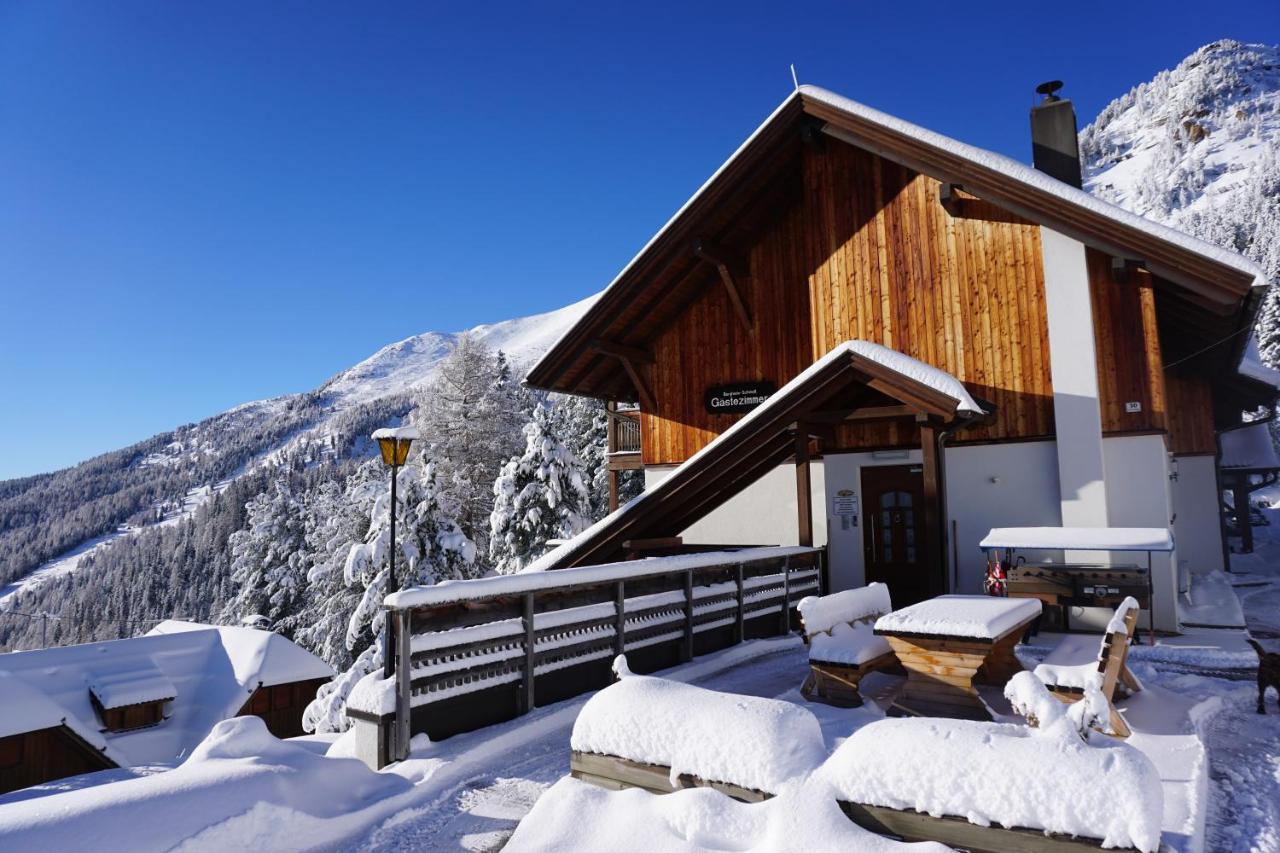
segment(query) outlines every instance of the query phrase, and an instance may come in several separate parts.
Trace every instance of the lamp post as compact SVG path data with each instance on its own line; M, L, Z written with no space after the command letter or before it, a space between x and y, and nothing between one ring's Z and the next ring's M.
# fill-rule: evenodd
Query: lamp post
M390 537L390 564L385 594L390 594L398 590L398 586L395 573L397 500L396 494L398 469L406 463L411 444L420 437L419 430L410 426L394 428L384 428L376 430L371 437L378 442L383 461L391 470ZM394 676L394 657L392 653L390 620L384 620L384 677Z

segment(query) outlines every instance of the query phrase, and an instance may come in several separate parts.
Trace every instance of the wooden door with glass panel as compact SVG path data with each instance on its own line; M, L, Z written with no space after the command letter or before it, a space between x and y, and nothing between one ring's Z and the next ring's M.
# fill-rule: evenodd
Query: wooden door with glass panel
M867 583L879 581L888 584L895 609L928 598L928 588L924 563L923 494L922 466L908 465L865 467L861 469L862 496L866 521L864 531L865 576Z

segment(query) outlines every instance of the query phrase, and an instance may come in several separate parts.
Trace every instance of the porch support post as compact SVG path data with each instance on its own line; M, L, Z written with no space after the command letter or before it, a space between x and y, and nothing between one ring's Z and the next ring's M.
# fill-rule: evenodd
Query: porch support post
M1250 510L1248 474L1244 474L1233 477L1233 499L1235 511L1237 531L1241 542L1241 553L1248 554L1253 552L1253 536L1249 516Z
M798 521L798 545L811 547L813 543L813 521L811 479L808 430L801 427L796 430L795 439L795 455Z
M922 507L924 534L923 550L924 564L929 568L928 589L931 596L942 594L946 591L946 568L942 544L939 509L941 492L940 487L941 479L936 425L926 420L920 420L920 437L922 453L923 503Z

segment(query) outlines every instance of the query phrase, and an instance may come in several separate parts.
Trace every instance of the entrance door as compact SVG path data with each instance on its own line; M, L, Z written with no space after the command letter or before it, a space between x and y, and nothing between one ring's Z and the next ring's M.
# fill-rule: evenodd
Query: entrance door
M884 582L889 586L894 608L924 600L929 596L925 558L922 465L862 467L861 478L866 521L864 529L864 548L867 582Z

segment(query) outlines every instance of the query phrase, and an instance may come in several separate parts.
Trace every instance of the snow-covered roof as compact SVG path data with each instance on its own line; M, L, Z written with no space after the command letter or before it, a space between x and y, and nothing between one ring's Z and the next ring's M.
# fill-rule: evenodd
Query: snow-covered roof
M279 635L248 628L215 627L171 620L142 637L0 655L0 719L7 734L41 729L62 722L121 766L171 763L182 759L219 721L235 715L260 684L268 685L332 676L332 669ZM91 690L107 708L171 698L163 724L122 733L105 731L91 701Z
M968 144L880 111L819 87L804 84L796 93L825 104L848 114L997 172L1005 177L1078 208L1083 208L1251 277L1256 287L1268 285L1265 273L1259 265L1241 255L1138 215L1059 180L1031 166L1001 154Z
M815 102L859 121L935 149L942 157L953 158L989 170L1004 180L1031 192L1037 200L1030 205L1043 204L1046 198L1076 210L1084 211L1235 272L1251 281L1256 293L1269 284L1264 269L1244 256L1149 219L1061 181L1029 165L997 153L968 144L872 108L818 86L803 85L796 88L665 223L612 280L578 322L565 329L528 373L533 378L561 354L560 350L582 326L607 316L611 312L610 299L640 266L643 259L684 219L726 174L782 116L795 113L797 103ZM833 136L857 145L859 141L831 126L825 129Z
M1053 550L1066 549L1120 551L1150 551L1167 552L1173 550L1173 537L1167 528L1020 527L993 528L979 544L981 548L1041 549Z
M89 689L103 708L108 710L138 704L175 699L177 692L172 682L155 664L142 659L129 660L123 668L96 668L89 683Z
M1226 469L1280 469L1280 459L1277 455L1269 421L1261 421L1221 433L1221 444L1222 452L1220 467Z
M955 376L919 360L876 343L853 339L837 345L778 390L762 404L753 409L680 465L667 477L565 543L551 550L524 568L521 572L537 572L559 563L563 558L574 553L597 534L614 525L650 501L658 501L681 480L681 473L749 430L758 422L768 418L776 408L787 405L791 393L804 386L843 357L852 356L865 359L887 368L912 382L925 386L954 400L953 412L971 416L985 413Z
M1240 362L1238 372L1245 377L1257 381L1275 388L1280 389L1280 372L1267 366L1263 361L1260 354L1256 337L1251 335Z

